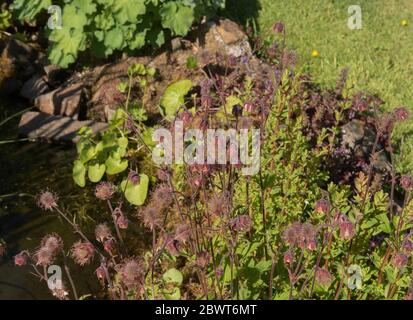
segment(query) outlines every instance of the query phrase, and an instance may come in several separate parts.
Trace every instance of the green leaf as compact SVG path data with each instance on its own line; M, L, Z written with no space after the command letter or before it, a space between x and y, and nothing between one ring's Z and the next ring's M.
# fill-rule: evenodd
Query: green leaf
M20 21L27 19L31 21L35 19L35 18L41 11L45 10L52 5L52 4L51 0L14 0L12 5L13 9L17 12L17 16Z
M192 80L185 79L187 80L182 80L174 83L169 86L162 97L160 103L161 107L161 111L167 120L171 120L174 118L175 114L179 107L183 105L185 101L184 100L185 95L188 93L193 86Z
M88 166L88 177L90 181L95 183L99 182L102 178L106 170L106 168L105 164L102 164L96 163Z
M105 46L111 49L107 52L113 51L111 50L121 49L123 45L124 41L124 39L123 34L121 30L117 28L114 28L110 30L105 34L104 42Z
M144 65L140 63L133 63L128 69L128 74L131 76L141 75L145 75L146 73L146 69Z
M163 274L163 280L168 283L174 283L178 285L179 286L181 285L183 280L183 276L181 272L178 270L174 268L172 268L168 270Z
M174 287L169 290L165 289L162 290L163 296L164 294L165 299L170 300L180 300L181 298L180 290L178 287Z
M114 175L122 172L127 169L128 165L128 160L125 159L123 160L119 157L117 153L113 152L112 152L110 156L107 159L105 163L106 167L106 172L110 175Z
M162 19L162 25L164 28L168 28L172 31L173 35L185 36L188 32L194 20L194 9L190 7L182 5L181 3L174 1L170 1L163 5L159 12Z
M124 193L126 198L131 204L140 206L141 205L145 202L147 195L148 190L149 180L148 176L144 174L140 174L140 180L138 184L134 184L126 179L122 181L121 185L121 189L126 191L124 191Z
M49 40L53 42L49 56L52 63L59 65L64 68L67 68L69 64L75 62L79 51L85 49L84 44L86 37L82 30L73 28L64 28L60 29L54 29L49 36Z
M145 0L115 0L112 7L114 17L118 22L119 24L123 25L127 22L134 23L138 23L138 16L145 14L146 11Z
M72 176L76 184L80 186L80 187L84 187L86 183L85 178L86 172L86 168L81 161L77 160L74 163L73 169Z

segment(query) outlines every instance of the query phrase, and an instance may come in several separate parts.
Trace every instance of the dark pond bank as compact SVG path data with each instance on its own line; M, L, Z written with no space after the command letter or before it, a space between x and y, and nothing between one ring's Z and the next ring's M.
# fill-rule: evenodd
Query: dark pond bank
M6 254L0 258L0 299L48 299L52 298L45 283L40 283L38 279L31 274L29 267L14 267L13 256L25 249L33 250L38 246L44 235L53 232L59 233L64 240L66 252L76 238L72 231L53 214L41 211L36 204L36 196L42 190L49 188L58 192L60 197L60 204L76 211L77 216L85 219L94 208L89 190L83 190L75 187L71 178L71 167L75 154L74 148L52 145L45 143L19 142L3 143L18 138L17 133L18 116L0 127L0 238L6 242L7 248ZM88 270L88 276L84 275L84 271L72 264L72 272L81 295L95 292L97 283L89 277L94 274ZM0 98L0 123L11 115L25 108L15 101L10 101Z

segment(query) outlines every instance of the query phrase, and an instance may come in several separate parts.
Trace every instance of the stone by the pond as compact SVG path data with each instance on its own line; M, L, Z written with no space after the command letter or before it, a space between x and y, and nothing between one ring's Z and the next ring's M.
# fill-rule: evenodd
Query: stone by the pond
M77 135L78 130L85 126L89 126L95 132L103 131L107 129L108 125L107 123L89 121L78 121L68 117L58 116L40 112L25 112L21 118L19 125L19 134L32 139L43 139L64 142L77 142L79 138Z
M30 46L18 40L10 38L5 39L0 39L0 95L12 95L18 93L23 83L29 79L35 73L34 62L37 57L37 52Z
M20 96L31 101L32 101L39 96L49 91L49 87L41 75L35 75L27 81L24 84L20 91Z
M59 88L53 91L43 95L38 96L35 100L34 105L41 111L52 115L56 115L75 116L79 109L81 103L83 92L83 83L76 83L69 86L65 88Z

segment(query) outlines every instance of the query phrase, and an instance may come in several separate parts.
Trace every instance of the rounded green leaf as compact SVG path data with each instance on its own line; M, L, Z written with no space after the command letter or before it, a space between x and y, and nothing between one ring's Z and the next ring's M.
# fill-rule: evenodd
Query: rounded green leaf
M117 174L123 172L128 166L128 160L124 159L125 160L120 159L120 157L116 157L118 156L112 152L111 154L107 159L105 163L106 167L106 172L111 175Z
M163 274L163 280L168 283L174 283L178 285L179 286L181 285L183 280L183 276L181 272L178 270L174 268L172 268L168 270Z
M92 165L89 165L88 170L88 177L90 181L95 183L99 182L102 178L106 170L106 168L105 164L102 164L96 163Z
M163 110L161 110L167 120L172 120L174 117L176 112L180 106L184 104L184 97L190 90L194 86L191 80L186 79L176 82L172 84L166 89L164 94L161 99L160 103Z
M140 206L141 205L145 202L147 195L148 190L149 180L148 176L145 174L140 174L140 181L138 184L134 184L126 179L122 181L121 186L121 190L124 190L124 193L126 198L131 204Z
M82 162L78 160L77 159L74 163L72 174L73 180L74 178L75 183L81 187L84 187L86 183L85 178L86 172L86 168Z

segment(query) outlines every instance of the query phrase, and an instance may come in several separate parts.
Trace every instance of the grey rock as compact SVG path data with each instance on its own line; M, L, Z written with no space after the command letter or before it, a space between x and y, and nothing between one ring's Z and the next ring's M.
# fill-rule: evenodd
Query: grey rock
M59 88L53 91L43 95L38 96L35 100L34 105L41 111L53 115L57 115L74 116L78 113L82 99L83 93L83 83L76 83L64 88Z
M90 126L94 133L106 130L109 124L105 123L89 121L81 121L73 120L72 118L52 115L40 112L27 112L22 115L19 125L19 134L32 139L44 139L54 141L76 143L79 139L77 133L81 127Z
M51 90L50 89L49 87L42 77L43 76L37 75L35 75L27 81L24 84L20 91L20 96L31 101L32 101L39 96Z

